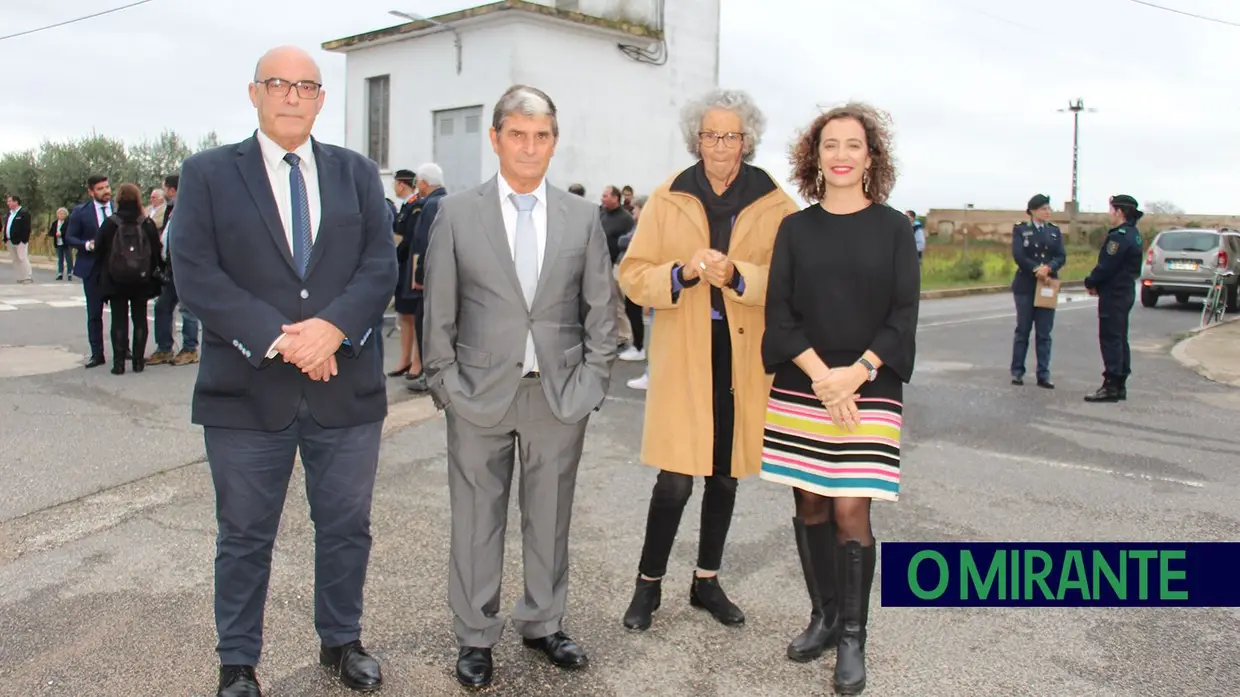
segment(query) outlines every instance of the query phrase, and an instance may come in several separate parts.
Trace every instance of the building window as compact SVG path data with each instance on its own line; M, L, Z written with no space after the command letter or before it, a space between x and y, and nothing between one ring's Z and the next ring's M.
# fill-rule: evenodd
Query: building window
M367 140L367 156L377 163L380 169L385 171L389 169L389 145L390 75L372 77L367 79L367 111L368 117Z

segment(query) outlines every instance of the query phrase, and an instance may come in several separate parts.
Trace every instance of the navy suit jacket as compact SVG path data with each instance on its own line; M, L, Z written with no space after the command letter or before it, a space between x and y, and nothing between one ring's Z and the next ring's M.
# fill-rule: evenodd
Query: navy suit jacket
M99 226L95 201L91 199L74 208L68 219L65 235L65 241L72 247L78 250L75 257L73 274L82 279L88 279L92 277L97 257L96 251L85 249L85 243L89 241L97 241ZM115 207L110 204L114 212Z
M388 408L378 331L398 276L391 220L376 164L353 151L313 141L321 201L320 223L304 279L297 274L257 139L251 139L197 153L183 162L177 201L175 238L170 245L178 297L202 322L204 335L192 411L192 422L205 426L278 431L291 425L304 398L316 422L331 429L383 420ZM312 381L294 365L264 357L284 326L317 316L342 330L347 341L336 354L339 374L326 382Z

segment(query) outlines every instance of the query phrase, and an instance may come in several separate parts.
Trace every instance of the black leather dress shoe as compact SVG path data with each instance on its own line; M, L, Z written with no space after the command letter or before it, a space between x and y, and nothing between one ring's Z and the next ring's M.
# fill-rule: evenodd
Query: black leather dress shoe
M1049 380L1037 380L1037 386L1044 389L1054 389L1055 387L1053 383Z
M1023 378L1018 376L1013 376L1011 382L1012 385L1020 386L1024 385Z
M84 364L84 368L89 369L107 364L105 358L101 356L92 356L88 362Z
M588 663L588 658L583 649L573 640L561 631L548 636L536 639L523 638L523 642L526 647L540 651L545 654L552 663L560 668L571 669L577 669L585 667Z
M217 693L217 697L261 697L262 693L256 677L254 667L239 665L222 665L220 669L219 687Z
M459 683L466 687L480 688L488 686L492 682L493 670L492 652L490 648L470 647L460 647L456 667L456 676Z
M357 691L368 692L380 689L383 681L379 662L367 652L359 640L344 645L335 647L321 646L320 659L321 665L331 670L334 675L338 676L344 686Z

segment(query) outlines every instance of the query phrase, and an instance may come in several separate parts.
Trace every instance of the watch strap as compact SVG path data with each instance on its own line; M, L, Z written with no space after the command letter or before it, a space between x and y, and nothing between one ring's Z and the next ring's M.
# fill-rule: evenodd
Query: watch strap
M874 365L864 358L859 358L858 363L865 367L868 372L868 381L873 381L877 376L877 370Z

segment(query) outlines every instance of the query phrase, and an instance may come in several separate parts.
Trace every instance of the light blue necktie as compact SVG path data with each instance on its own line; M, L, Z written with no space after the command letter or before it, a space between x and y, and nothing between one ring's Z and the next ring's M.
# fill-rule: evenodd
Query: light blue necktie
M299 275L304 277L310 257L313 244L311 228L309 202L305 181L299 166L301 158L294 153L287 153L283 158L291 167L289 177L291 198L292 254Z
M532 310L539 272L537 238L532 212L537 203L537 196L530 194L513 194L509 195L518 212L515 235L514 261L519 281L528 307ZM526 342L525 358L523 365L527 371L536 369L537 364L532 332L528 332Z
M532 308L539 275L537 241L532 212L537 203L537 197L532 194L513 194L509 195L518 212L515 239L514 260L519 280L528 306Z

